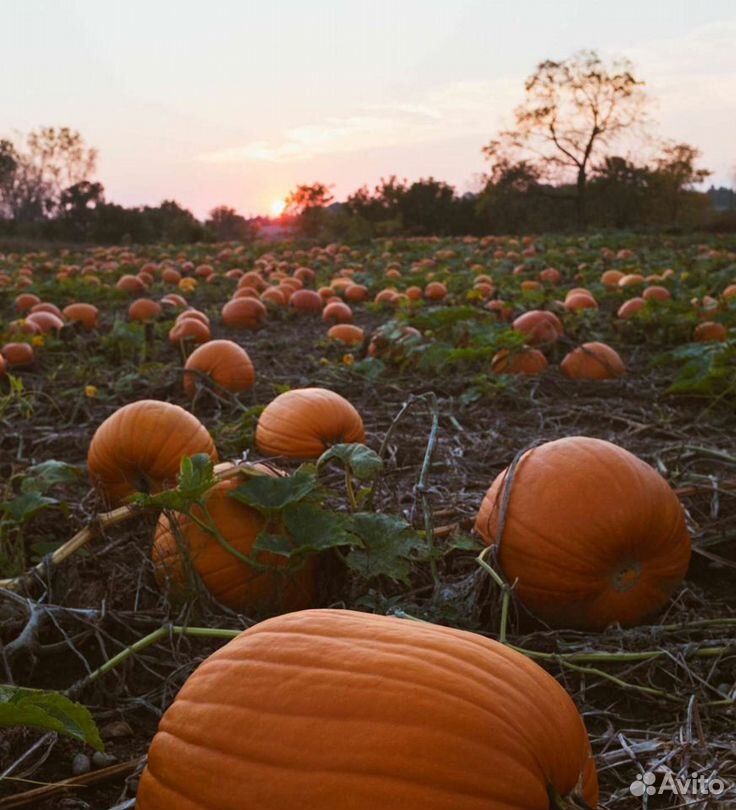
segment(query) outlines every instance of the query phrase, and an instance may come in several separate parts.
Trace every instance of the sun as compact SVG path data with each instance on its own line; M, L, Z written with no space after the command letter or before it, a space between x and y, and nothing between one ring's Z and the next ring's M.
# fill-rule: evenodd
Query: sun
M286 207L286 203L283 199L279 199L272 202L271 207L271 211L272 215L277 217L281 216L284 212Z

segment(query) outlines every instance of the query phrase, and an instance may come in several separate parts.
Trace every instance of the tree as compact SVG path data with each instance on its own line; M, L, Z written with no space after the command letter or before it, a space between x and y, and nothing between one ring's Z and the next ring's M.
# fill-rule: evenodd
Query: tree
M609 147L629 129L645 121L643 83L633 76L631 63L624 59L615 60L607 67L595 51L583 50L562 61L545 60L525 82L525 100L515 111L515 128L501 133L499 137L482 150L494 163L503 157L517 153L537 167L541 176L551 181L574 183L578 223L583 224L585 220L587 183L592 163L604 147ZM512 163L516 161L510 157L505 158Z
M654 184L659 193L671 224L677 224L683 203L696 184L703 182L711 173L708 169L696 168L696 163L701 156L700 150L690 144L669 142L664 144L661 155L655 160L654 169Z
M208 219L205 223L205 227L211 231L217 241L247 241L253 238L254 230L247 220L234 209L230 207L222 205L211 210Z
M331 204L334 200L330 187L322 183L316 182L315 183L298 185L295 190L289 193L285 201L285 213L298 216L311 209L320 209L325 208Z
M43 127L30 133L16 145L6 141L0 141L0 162L5 169L0 174L0 202L14 220L22 222L31 222L61 213L61 198L64 190L88 180L95 170L97 152L87 147L81 134L67 127Z
M59 208L59 218L62 222L65 235L74 239L86 239L90 237L94 221L94 214L98 206L105 204L104 188L100 182L91 182L86 180L77 183L65 189L60 195Z

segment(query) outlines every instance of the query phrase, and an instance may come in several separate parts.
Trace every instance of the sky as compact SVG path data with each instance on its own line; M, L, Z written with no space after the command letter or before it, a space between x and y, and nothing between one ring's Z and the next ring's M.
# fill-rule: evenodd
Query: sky
M633 61L638 76L646 81L656 133L700 147L715 184L733 185L736 174L736 2L732 0L423 0L124 0L0 0L0 137L44 125L71 126L99 151L97 177L105 186L107 199L126 205L155 204L172 197L202 218L214 205L231 205L245 215L265 214L297 184L318 181L330 184L337 199L392 174L411 180L430 175L448 181L462 192L476 188L485 167L481 149L499 129L512 124L514 107L522 101L524 80L543 58L563 59L581 48L595 48L605 57L626 56Z

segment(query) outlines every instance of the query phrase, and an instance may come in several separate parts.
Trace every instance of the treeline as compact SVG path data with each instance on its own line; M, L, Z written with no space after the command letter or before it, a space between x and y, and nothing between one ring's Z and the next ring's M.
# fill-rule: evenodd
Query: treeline
M572 184L554 185L543 180L533 165L526 163L500 163L485 177L481 190L476 193L459 194L451 185L431 177L411 183L392 177L381 181L372 191L364 186L340 204L321 201L300 205L304 190L322 186L301 186L292 195L293 224L301 234L315 238L363 238L393 235L453 235L497 233L520 233L574 230L580 227L673 231L702 230L736 231L736 194L724 188L701 192L693 189L696 151L686 145L676 145L653 164L638 166L623 157L609 157L593 169L587 183L584 221L580 222L577 188Z

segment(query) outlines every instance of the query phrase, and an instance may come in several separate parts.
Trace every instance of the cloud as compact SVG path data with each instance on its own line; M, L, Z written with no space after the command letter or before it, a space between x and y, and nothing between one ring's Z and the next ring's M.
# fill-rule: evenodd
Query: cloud
M212 151L198 156L199 161L214 164L229 164L247 162L289 163L309 160L324 154L359 152L371 149L441 141L476 134L486 138L499 124L501 114L509 109L518 98L520 78L495 81L463 81L440 86L423 93L420 99L409 101L401 100L391 103L362 105L352 115L330 117L321 123L310 123L291 128L280 139L252 141L244 145Z

